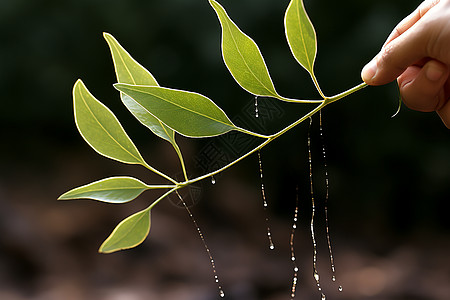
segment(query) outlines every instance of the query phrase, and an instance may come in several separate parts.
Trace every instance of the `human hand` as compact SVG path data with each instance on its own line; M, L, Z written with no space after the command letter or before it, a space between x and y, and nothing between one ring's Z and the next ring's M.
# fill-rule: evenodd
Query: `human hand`
M363 80L370 85L382 85L397 79L403 101L411 109L427 112L436 111L448 129L450 126L450 6L450 0L426 0L411 14L398 24L386 41L381 50L363 69L361 75Z

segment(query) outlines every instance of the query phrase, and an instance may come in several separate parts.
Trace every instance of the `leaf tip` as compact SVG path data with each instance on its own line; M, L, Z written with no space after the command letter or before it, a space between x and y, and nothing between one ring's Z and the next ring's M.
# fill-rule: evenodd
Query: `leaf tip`
M121 91L122 91L123 88L127 86L127 84L120 83L117 83L113 84L113 86L116 90Z
M110 42L116 41L116 40L113 35L107 32L103 32L103 37L106 41L108 44L109 46Z
M208 0L210 5L211 5L213 9L217 12L218 7L219 8L223 8L222 7L217 1L213 0Z
M79 86L77 85L83 84L83 82L80 78L78 79L77 79L74 85L74 87Z
M103 254L109 254L113 252L114 252L114 250L110 250L108 251L104 249L104 245L102 244L98 250L98 253ZM116 251L118 251L117 249Z
M150 231L151 224L150 217L150 209L146 209L127 218L121 222L119 224L113 231L107 239L103 242L98 251L100 253L111 253L119 251L133 248L143 243L147 237Z
M72 92L73 94L74 99L75 97L75 93L80 87L84 87L85 86L82 80L81 79L77 79L77 80L74 84Z

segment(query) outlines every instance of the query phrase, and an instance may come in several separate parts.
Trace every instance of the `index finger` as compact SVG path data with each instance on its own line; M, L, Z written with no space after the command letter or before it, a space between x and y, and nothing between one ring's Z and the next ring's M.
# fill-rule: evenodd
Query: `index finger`
M426 0L420 4L418 8L404 19L396 26L387 39L384 44L383 48L392 41L401 35L414 25L417 21L421 19L429 10L440 2L440 0Z

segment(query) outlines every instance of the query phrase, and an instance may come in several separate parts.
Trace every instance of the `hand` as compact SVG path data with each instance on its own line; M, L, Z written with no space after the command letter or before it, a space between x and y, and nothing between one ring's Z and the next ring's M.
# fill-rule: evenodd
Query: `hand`
M411 14L398 24L386 41L378 55L363 68L361 76L368 85L382 85L397 79L403 101L411 109L427 112L434 111L438 113L446 127L450 128L450 14L450 0L426 0Z

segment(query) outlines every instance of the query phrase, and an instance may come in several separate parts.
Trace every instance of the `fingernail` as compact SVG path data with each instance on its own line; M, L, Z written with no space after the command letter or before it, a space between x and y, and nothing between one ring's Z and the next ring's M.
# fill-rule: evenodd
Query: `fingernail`
M429 65L425 71L425 74L428 80L435 82L440 80L442 77L444 73L444 69L443 71L442 68L440 68Z
M371 83L375 77L377 72L377 64L375 59L374 59L368 63L363 69L361 73L361 76L364 82L369 83Z

